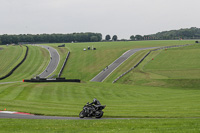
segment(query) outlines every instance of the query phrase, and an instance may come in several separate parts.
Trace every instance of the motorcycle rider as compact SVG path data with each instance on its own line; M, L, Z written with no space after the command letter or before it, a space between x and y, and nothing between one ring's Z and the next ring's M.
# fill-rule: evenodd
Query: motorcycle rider
M90 105L94 104L95 105L101 105L101 103L95 98L94 98L92 103L90 103Z
M94 104L95 105L101 105L101 103L95 98L92 100L94 101L89 104L92 105ZM95 111L95 108L90 108L89 116L90 115Z

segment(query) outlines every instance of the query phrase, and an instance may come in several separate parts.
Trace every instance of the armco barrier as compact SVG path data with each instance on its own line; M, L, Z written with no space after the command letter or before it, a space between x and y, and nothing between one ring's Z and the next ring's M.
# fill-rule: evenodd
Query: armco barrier
M6 75L0 78L0 80L4 79L10 76L20 65L24 62L27 57L29 49L26 45L27 50L26 48L26 52L25 55L22 61L17 65Z
M64 62L62 67L58 75L58 77L60 77L63 71L69 57L70 53L70 51L69 51Z
M119 79L128 73L139 65L152 51L155 51L167 48L180 47L192 45L195 45L193 44L186 44L184 45L180 45L168 46L155 49L149 51L137 64L127 71L125 72L117 78L111 83L113 83L117 82Z
M25 82L75 82L79 83L82 81L79 79L69 79L61 78L51 79L41 78L39 79L32 79L28 80L26 79L22 81Z

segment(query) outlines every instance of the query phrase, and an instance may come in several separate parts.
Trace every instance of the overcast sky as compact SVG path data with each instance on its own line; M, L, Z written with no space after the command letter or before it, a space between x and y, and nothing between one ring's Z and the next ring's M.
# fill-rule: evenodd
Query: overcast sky
M31 33L29 34L46 33L62 33L85 32L95 32L102 33L104 38L105 34L110 34L112 36L116 34L121 40L123 38L128 39L132 35L140 34L143 35L156 33L160 31L170 30L184 28L196 27L200 28L200 0L0 0L0 34L24 34Z

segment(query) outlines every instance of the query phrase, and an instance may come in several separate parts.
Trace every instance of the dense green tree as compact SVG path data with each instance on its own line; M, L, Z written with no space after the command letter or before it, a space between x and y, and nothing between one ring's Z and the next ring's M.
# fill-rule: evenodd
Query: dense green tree
M137 35L135 36L136 40L143 40L143 37L141 35Z
M98 37L96 36L91 36L90 41L93 42L97 42L98 41Z
M110 35L106 35L105 40L108 41L111 39Z
M117 41L118 38L117 35L114 35L112 38L113 41Z
M190 28L176 30L164 31L156 33L157 34L147 35L151 38L160 40L164 39L166 40L173 39L181 39L179 38L184 39L199 39L200 37L200 28L192 27Z
M89 32L85 33L81 33L65 34L38 34L34 35L30 34L10 35L4 34L5 35L0 35L0 37L2 44L21 43L55 43L72 42L84 42L97 41L101 41L102 39L102 34L98 33L94 33Z
M131 40L135 40L135 36L133 35L131 36L130 37Z

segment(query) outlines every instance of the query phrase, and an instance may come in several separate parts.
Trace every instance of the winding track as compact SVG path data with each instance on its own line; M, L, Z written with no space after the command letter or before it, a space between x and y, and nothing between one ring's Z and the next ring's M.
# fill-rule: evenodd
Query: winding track
M135 53L141 50L152 49L159 48L157 47L150 47L148 48L143 48L133 49L126 52L111 64L109 65L107 70L104 70L101 72L95 77L90 81L102 82L118 67L131 56ZM66 117L48 116L31 115L19 114L15 114L1 113L0 111L0 118L5 118L22 119L59 119L76 120L83 120L78 117ZM41 74L40 73L40 77L46 77L52 73L56 69L60 59L58 52L53 48L48 46L41 46L49 50L50 53L52 58L46 70ZM103 119L144 119L142 118L100 118ZM96 118L84 118L84 120L88 120L94 119ZM152 119L158 119L156 118L149 118ZM56 64L56 65L54 64L55 62ZM47 72L45 71L48 70ZM172 119L174 119L173 117Z
M39 73L40 78L45 78L47 77L55 71L58 65L60 60L60 56L56 49L53 48L53 47L42 45L37 45L44 48L48 50L50 54L50 61L46 69L40 74Z
M130 57L137 52L143 50L152 49L159 48L157 47L150 47L146 48L142 48L132 49L126 52L111 64L107 67L109 68L106 68L103 70L96 76L91 80L89 81L99 82L103 82L111 73L125 61Z

